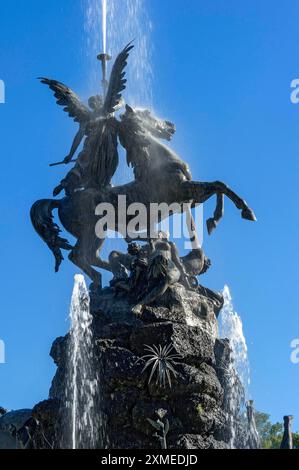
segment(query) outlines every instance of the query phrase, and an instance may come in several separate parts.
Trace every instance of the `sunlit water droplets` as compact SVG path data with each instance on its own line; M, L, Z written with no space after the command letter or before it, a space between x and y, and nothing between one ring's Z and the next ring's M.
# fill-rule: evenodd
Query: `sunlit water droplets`
M103 424L99 410L97 409L99 401L99 388L100 382L94 355L94 346L93 335L91 327L92 323L92 318L89 308L89 295L83 275L76 275L71 302L70 315L71 327L69 337L67 356L66 406L68 416L67 420L69 424L68 429L71 439L67 439L68 445L71 449L94 448L101 442L103 428Z
M220 337L229 339L234 361L234 366L243 385L244 386L246 398L248 398L248 390L250 383L250 370L247 345L243 330L243 326L241 318L234 309L231 293L228 286L225 286L223 290L224 304L220 317L219 327L220 331Z

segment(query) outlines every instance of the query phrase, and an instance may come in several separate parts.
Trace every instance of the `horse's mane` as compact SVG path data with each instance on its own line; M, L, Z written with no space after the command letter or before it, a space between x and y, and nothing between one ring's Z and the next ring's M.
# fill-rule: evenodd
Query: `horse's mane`
M175 125L171 122L166 120L161 119L153 115L149 110L145 109L138 109L134 109L135 117L139 122L143 130L149 132L150 135L156 138L171 141L172 138L176 131Z
M150 169L154 165L153 156L153 149L154 147L161 157L161 163L164 165L176 165L180 167L187 177L189 176L189 170L187 165L169 148L160 141L160 139L170 141L175 132L175 127L173 123L156 117L148 110L136 109L126 106L126 111L121 117L119 137L122 145L127 150L127 162L129 166L133 167L135 178L138 180L143 179L147 176Z

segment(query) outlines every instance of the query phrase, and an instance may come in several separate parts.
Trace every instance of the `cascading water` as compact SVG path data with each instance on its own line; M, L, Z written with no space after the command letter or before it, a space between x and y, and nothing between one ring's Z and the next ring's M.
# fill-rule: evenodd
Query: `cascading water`
M219 326L220 330L220 337L229 339L234 361L234 365L240 379L244 388L245 396L246 400L248 398L250 379L250 371L248 355L248 350L243 330L243 326L241 318L234 309L231 293L228 286L226 285L223 290L224 304L220 317L220 322Z
M230 423L230 440L231 448L235 448L238 446L237 441L237 421L240 416L240 408L249 398L250 371L248 355L248 351L241 318L234 310L231 294L228 285L223 288L224 305L219 320L219 329L220 337L229 339L231 351L231 360L229 368L226 372L227 384L226 395L226 399Z
M83 275L76 275L71 302L70 315L71 328L69 335L67 358L66 407L68 428L65 440L67 446L73 449L91 449L101 445L101 441L103 437L103 423L101 419L101 415L97 405L99 398L99 385L98 368L95 362L93 347L92 318L89 308L89 295Z
M100 79L99 74L100 68L95 59L100 52L108 53L114 59L129 41L134 41L134 52L132 52L126 72L129 86L124 94L127 102L133 107L138 106L152 107L152 77L151 54L151 43L150 39L152 26L143 0L82 0L82 5L84 16L84 57L87 57L90 93L99 92Z
M102 0L102 39L103 49L103 53L106 53L107 51L107 0Z

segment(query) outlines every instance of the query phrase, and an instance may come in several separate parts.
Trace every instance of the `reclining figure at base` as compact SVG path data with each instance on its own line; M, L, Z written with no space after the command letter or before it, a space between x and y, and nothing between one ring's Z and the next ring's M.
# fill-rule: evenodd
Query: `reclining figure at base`
M202 249L198 248L190 251L186 256L180 258L175 243L169 241L169 236L164 232L160 231L155 239L150 240L149 244L139 245L133 241L128 247L128 253L114 251L110 254L109 259L114 278L111 284L115 289L117 293L121 292L125 292L138 302L133 309L134 314L140 314L145 306L148 306L160 300L167 291L169 287L177 283L181 283L186 289L195 291L216 303L220 310L223 304L223 300L222 295L204 287L198 284L197 276L205 273L211 265L210 261L205 255Z

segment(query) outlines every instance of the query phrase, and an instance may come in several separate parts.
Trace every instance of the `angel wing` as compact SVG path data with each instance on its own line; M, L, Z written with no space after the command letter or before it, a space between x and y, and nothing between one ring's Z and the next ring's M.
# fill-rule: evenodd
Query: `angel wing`
M74 119L74 121L80 123L88 121L90 116L91 112L88 108L74 92L68 87L62 83L55 80L47 79L49 78L40 77L39 79L43 84L48 85L50 89L54 92L54 95L57 100L57 104L64 107L64 111L67 112L70 117Z
M104 113L109 114L115 112L117 106L120 102L122 97L122 92L126 87L125 71L124 70L127 64L127 60L130 52L134 47L131 42L124 48L124 49L117 57L113 66L110 78L107 92L104 105Z

